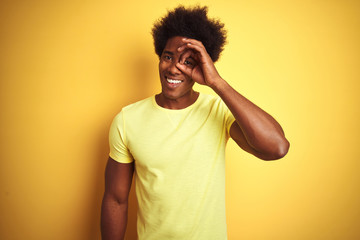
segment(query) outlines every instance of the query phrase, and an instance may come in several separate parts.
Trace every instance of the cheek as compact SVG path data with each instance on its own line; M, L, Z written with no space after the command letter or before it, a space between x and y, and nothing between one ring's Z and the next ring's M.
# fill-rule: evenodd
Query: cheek
M195 83L191 77L187 76L186 77L187 82L189 82L189 84L194 84Z
M187 82L187 88L192 88L195 82L191 79L187 79L186 84Z
M160 60L159 65L159 70L160 72L165 70L167 68L167 64L165 62L161 62Z

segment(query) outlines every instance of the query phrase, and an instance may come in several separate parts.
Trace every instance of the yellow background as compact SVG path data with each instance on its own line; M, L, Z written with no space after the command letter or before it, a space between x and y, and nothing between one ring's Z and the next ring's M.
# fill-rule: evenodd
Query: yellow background
M18 239L87 240L100 238L99 225L100 206L103 189L103 174L108 152L107 133L112 119L122 106L160 92L157 68L157 58L154 52L150 32L153 22L172 8L178 5L179 1L10 1L1 1L0 20L0 124L1 128L0 171L0 240ZM264 162L245 153L230 142L227 151L227 215L229 240L360 239L360 173L359 127L360 53L360 2L335 0L263 1L198 0L183 2L187 5L197 3L208 4L210 17L218 17L227 25L229 41L217 67L222 76L244 95L274 116L282 125L291 144L290 152L284 159L273 162ZM130 216L127 239L135 239L135 199L133 191L130 198ZM208 88L195 87L204 92L212 93Z

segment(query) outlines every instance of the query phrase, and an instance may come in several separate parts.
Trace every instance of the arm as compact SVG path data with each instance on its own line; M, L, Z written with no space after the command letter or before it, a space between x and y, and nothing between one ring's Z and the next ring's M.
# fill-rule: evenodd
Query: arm
M109 157L105 172L105 192L103 197L101 213L101 232L103 240L123 240L125 233L127 221L128 197L130 190L134 168L134 163L120 163L116 161Z
M222 99L234 116L236 120L230 129L230 135L239 146L246 151L264 160L269 160L278 159L286 155L289 147L289 144L279 123L272 117L243 96L235 90L223 79L219 75L211 59L202 43L196 40L183 38L184 45L179 47L178 51L184 51L182 57L177 65L178 68L194 80L200 84L206 85L212 88ZM191 56L198 64L194 67L189 67L183 62Z
M230 135L241 148L263 160L273 160L281 158L286 155L289 147L289 143L285 137L282 129L278 122L274 118L237 92L222 79L223 83L219 81L220 84L213 88L223 100L233 114L236 120L232 125L230 129Z

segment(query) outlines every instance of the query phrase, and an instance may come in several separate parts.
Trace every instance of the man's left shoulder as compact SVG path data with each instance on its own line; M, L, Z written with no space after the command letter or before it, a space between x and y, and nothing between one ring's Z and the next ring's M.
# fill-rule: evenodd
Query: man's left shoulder
M207 94L202 93L201 96L203 106L204 105L211 108L221 106L219 105L224 105L223 101L222 100L219 96L215 95Z

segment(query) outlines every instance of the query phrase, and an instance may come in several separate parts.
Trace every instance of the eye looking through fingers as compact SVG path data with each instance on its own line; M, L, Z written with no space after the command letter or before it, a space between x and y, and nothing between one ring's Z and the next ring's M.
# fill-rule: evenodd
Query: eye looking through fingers
M186 65L187 66L192 68L196 66L197 64L197 63L195 59L194 52L192 50L188 50L186 51L181 55L179 63L182 64Z
M194 67L195 65L193 61L191 60L186 60L185 59L184 64L187 65L191 67Z

